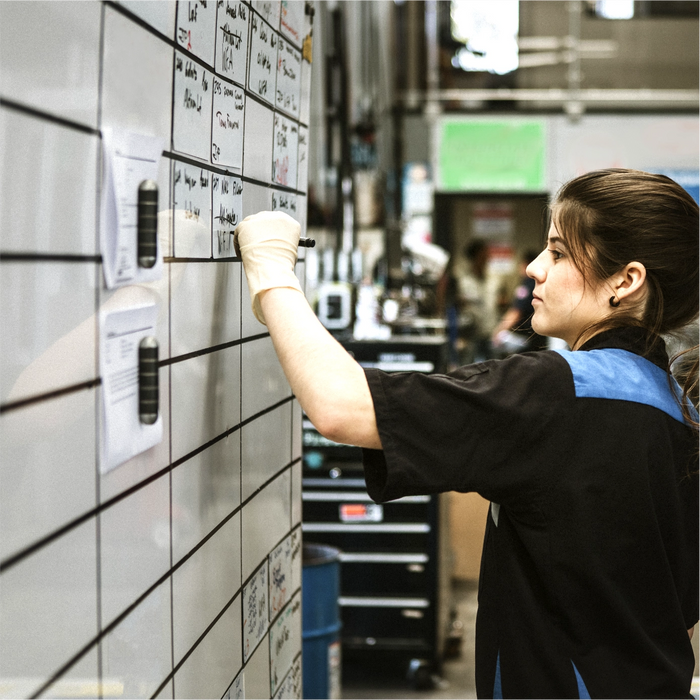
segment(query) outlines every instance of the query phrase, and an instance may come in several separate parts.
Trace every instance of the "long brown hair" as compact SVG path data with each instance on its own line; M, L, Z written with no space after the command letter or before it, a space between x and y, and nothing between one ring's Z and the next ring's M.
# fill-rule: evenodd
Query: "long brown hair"
M570 181L561 188L551 206L552 220L559 233L565 240L574 264L589 283L601 283L633 261L641 262L646 268L647 292L646 303L641 315L621 308L599 323L582 331L588 336L610 328L629 326L639 327L647 331L649 352L662 335L677 332L698 317L700 287L698 270L699 254L699 226L698 205L682 187L666 176L628 169L606 169L587 173ZM698 362L697 345L686 352L694 355L694 362L670 362L675 367L685 366L684 376L678 378L683 387L682 407L686 420L698 427L697 421L691 417L686 398L697 399Z

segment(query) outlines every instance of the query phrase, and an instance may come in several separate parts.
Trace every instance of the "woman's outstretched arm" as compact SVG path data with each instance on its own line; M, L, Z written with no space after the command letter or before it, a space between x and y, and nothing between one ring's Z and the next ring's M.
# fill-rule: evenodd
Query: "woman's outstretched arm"
M293 391L310 420L322 435L336 442L381 449L373 403L364 371L359 365L322 325L302 295L290 288L274 288L261 293L261 305L278 357Z
M373 403L364 372L358 364L321 324L306 300L294 272L300 228L295 220L281 212L262 212L242 220L236 230L235 246L242 258L256 318L267 325L279 360L295 395L309 418L322 435L336 442L381 449Z

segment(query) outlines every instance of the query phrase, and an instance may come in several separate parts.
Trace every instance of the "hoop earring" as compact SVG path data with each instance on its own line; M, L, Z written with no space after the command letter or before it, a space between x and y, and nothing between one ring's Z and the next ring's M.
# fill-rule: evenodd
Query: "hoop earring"
M621 302L620 300L615 298L615 296L612 296L609 301L610 306L614 308L615 308L619 307Z

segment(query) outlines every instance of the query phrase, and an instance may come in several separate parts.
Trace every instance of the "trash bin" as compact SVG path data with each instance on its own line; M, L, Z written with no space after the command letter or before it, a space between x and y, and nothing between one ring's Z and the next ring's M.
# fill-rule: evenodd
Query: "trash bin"
M302 660L303 698L333 700L341 697L340 681L341 667L340 634L341 625L339 613L340 550L321 544L304 543L302 559L302 633L303 647Z

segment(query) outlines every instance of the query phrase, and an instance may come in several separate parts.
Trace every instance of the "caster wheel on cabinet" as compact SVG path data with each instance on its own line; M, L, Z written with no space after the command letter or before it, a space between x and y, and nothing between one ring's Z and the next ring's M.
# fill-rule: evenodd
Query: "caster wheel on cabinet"
M412 659L409 663L407 674L407 678L416 690L428 690L434 688L434 683L429 662L423 659Z

